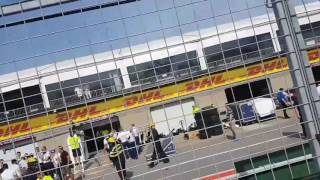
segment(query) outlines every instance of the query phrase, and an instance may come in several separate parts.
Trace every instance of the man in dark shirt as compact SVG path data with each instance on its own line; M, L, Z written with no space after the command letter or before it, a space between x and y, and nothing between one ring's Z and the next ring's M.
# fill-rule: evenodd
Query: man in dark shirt
M230 106L231 105L226 104L225 106L226 110L226 118L229 124L230 131L232 132L232 139L236 140L234 139L236 139L236 135L235 128L236 120L235 120L233 112Z
M126 168L125 163L126 165L126 161L124 153L124 148L122 144L120 139L116 140L114 137L110 137L108 140L110 146L110 150L109 157L117 171L118 174L121 180L127 179L127 175Z
M156 131L155 124L153 123L151 124L150 125L150 137L151 141L153 144L153 153L151 157L151 161L152 161L148 166L151 168L155 166L155 160L160 159L165 163L168 163L169 161L168 157L167 156L163 150L162 145L161 147L160 137L157 130Z
M71 175L70 169L69 165L71 161L68 152L65 151L62 146L59 146L58 148L60 155L60 165L61 173L63 177L63 179L67 179L67 177Z

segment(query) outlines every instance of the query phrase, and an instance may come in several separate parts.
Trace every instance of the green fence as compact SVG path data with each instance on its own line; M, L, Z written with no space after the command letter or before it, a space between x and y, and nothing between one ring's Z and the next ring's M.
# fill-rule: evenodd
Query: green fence
M313 158L314 154L311 149L309 144L307 142L306 144L298 146L291 147L287 149L277 151L253 158L251 162L250 159L240 161L235 163L236 170L241 180L256 180L254 179L263 180L271 180L275 178L280 180L301 179L319 179L319 171Z

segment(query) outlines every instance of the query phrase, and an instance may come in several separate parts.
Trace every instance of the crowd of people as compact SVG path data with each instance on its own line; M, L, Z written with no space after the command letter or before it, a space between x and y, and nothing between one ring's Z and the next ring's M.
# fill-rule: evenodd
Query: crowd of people
M35 154L29 154L25 153L23 156L20 151L16 153L16 159L12 159L10 165L2 159L0 161L0 166L1 180L13 180L17 179L30 180L42 180L65 179L72 179L71 168L71 162L69 154L62 146L60 146L53 150L49 151L46 146L42 146L41 151L39 147L35 147Z
M75 172L76 166L81 163L80 156L81 158L81 141L79 136L74 131L70 130L68 140L67 138L67 143L72 152L71 155L61 146L54 149L50 150L45 146L39 147L35 147L35 152L29 154L25 153L23 156L21 152L16 152L16 158L11 160L11 164L7 163L2 159L0 161L0 170L1 176L0 180L14 180L18 179L27 180L50 180L57 179L70 180L74 178L73 175ZM127 131L112 132L105 136L103 143L104 143L104 150L116 169L118 174L121 179L127 179L127 174L125 168L125 163L127 159L131 159L135 160L139 158L139 156L143 150L144 144L144 135L133 123L131 129ZM153 152L151 157L149 167L151 168L155 166L159 160L165 163L169 162L169 160L161 145L160 136L158 132L155 128L155 124L150 124L148 130L146 142L151 142L153 146ZM70 156L73 156L74 163L72 163Z

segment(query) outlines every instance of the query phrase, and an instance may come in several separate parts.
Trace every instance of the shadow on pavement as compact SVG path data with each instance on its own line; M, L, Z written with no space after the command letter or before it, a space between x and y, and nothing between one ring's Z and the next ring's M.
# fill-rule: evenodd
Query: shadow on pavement
M282 135L285 136L289 137L290 138L302 138L303 135L301 133L297 132L283 132Z

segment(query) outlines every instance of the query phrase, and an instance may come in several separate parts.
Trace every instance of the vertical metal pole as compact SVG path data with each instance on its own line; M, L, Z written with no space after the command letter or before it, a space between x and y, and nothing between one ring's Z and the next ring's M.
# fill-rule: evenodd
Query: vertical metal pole
M285 44L282 44L282 50L287 53L289 67L291 71L291 75L293 82L294 87L298 87L297 91L299 104L303 104L300 108L302 119L305 121L312 121L309 123L305 123L306 132L315 153L317 165L320 167L320 148L319 143L316 138L316 134L320 131L317 130L318 124L317 118L319 117L317 113L317 108L313 102L315 95L315 86L310 86L310 82L314 82L313 74L310 74L310 70L307 70L306 67L310 67L307 54L304 48L300 47L306 47L302 37L300 28L296 17L294 8L290 7L287 0L271 0L273 9L277 22L279 28L280 34L284 35Z

